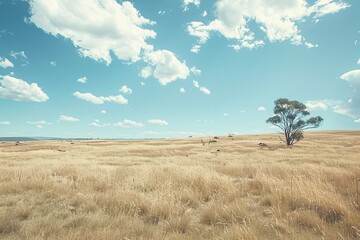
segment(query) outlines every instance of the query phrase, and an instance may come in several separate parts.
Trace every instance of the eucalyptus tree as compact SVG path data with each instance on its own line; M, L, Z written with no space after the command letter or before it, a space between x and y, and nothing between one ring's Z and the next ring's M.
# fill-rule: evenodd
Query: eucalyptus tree
M304 118L310 115L305 104L302 103L295 100L289 100L286 98L281 98L274 101L275 105L274 110L274 115L266 120L266 123L269 123L281 129L284 135L285 140L281 139L288 145L293 145L304 138L303 131L309 129L314 128L318 128L323 123L323 118L319 116L313 117L306 120Z

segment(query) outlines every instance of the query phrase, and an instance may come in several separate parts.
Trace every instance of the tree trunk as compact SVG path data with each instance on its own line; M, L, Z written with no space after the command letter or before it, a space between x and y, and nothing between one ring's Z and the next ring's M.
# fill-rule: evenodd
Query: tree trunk
M290 132L289 134L286 130L285 133L286 144L289 146L293 145L292 144L292 140L290 136Z

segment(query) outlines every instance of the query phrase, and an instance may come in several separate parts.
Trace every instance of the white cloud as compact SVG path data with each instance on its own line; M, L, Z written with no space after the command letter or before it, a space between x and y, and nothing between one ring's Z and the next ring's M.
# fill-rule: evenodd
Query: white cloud
M140 86L144 86L147 85L143 82L139 83L142 85Z
M185 90L182 86L179 91L181 92L179 93L185 93Z
M360 123L360 118L353 121L356 123Z
M193 84L195 88L197 88L202 92L205 94L210 95L211 93L211 92L208 88L200 86L199 82L195 80L193 80Z
M204 11L202 14L203 17L206 17L208 15L207 11Z
M4 99L8 99L16 101L25 101L42 102L46 102L49 98L36 83L33 83L29 84L26 82L20 79L15 78L10 76L0 76L0 98Z
M27 59L27 57L24 51L21 51L17 52L12 51L10 52L10 56L11 56L16 59L20 58Z
M305 104L307 108L308 111L317 110L321 110L325 111L329 108L329 104L328 100L321 100L319 101L307 101Z
M10 72L10 76L14 76L16 74L14 72Z
M229 116L229 114L227 113L223 113L223 116Z
M71 1L49 0L29 0L31 17L28 19L39 28L50 34L57 36L61 35L65 38L70 39L77 48L79 52L82 56L91 58L97 61L104 61L108 64L112 63L111 52L119 59L125 61L135 62L139 60L142 50L150 48L146 41L149 38L155 38L156 34L153 30L143 28L143 26L155 24L153 22L141 16L131 2L127 1L120 3L114 0L105 0L91 1L85 0Z
M143 26L151 26L155 23L143 17L133 5L130 1L119 2L115 0L98 0L94 1L82 0L72 1L50 0L29 0L30 8L30 15L29 22L33 23L45 32L54 36L61 36L72 41L81 56L91 58L97 61L105 62L108 66L112 61L112 55L125 62L132 63L142 60L150 65L141 71L140 75L145 78L152 76L157 79L161 84L165 85L177 79L185 79L189 74L189 70L184 62L180 62L171 51L163 50L159 50L155 51L153 46L147 43L147 39L156 37L156 32Z
M160 50L156 51L150 51L145 54L144 60L151 65L145 68L141 72L141 76L145 78L152 76L159 80L160 84L165 85L177 79L186 79L190 72L185 62L181 62L177 59L173 53L167 50Z
M52 123L48 123L48 122L44 120L40 120L38 121L28 121L26 122L27 124L36 125L36 127L41 128L43 128L45 124L46 125L52 125Z
M168 125L168 122L164 120L156 119L151 119L147 121L149 122L148 123L155 125L164 126Z
M99 127L103 127L103 125L97 122L93 122L89 124L90 126Z
M47 123L47 122L43 120L38 120L40 121L29 121L25 122L28 124L37 125L43 125Z
M194 45L191 49L190 51L194 53L198 53L200 51L201 47L200 45Z
M336 112L350 116L354 118L359 118L360 116L360 69L356 69L358 70L354 70L347 72L340 76L340 79L345 80L350 86L353 90L353 94L348 101L338 105L336 109L335 108Z
M76 122L81 121L77 118L73 117L64 115L60 115L59 117L59 121L74 122Z
M128 88L125 84L124 87L123 85L119 91L125 94L131 94L132 93L132 89Z
M159 15L163 15L167 12L165 11L160 11L162 10L158 11L158 12Z
M360 66L360 57L357 62L357 64L359 64Z
M349 7L350 5L346 3L340 1L332 0L318 0L313 6L308 9L315 14L314 18L317 19L328 14L333 14L341 10Z
M10 68L14 67L14 64L6 58L1 58L0 56L0 67L5 68L12 67Z
M201 45L209 39L212 32L217 32L226 38L232 40L236 43L231 46L236 50L243 48L252 48L264 45L264 40L255 39L254 34L255 30L251 30L252 26L249 26L249 22L255 22L259 25L259 29L263 31L270 42L281 41L287 40L296 45L300 45L304 44L311 48L317 45L307 42L305 38L300 34L299 23L312 16L315 21L326 15L334 13L351 6L338 0L319 0L311 6L304 0L271 1L267 0L217 0L215 4L215 14L216 18L207 24L202 22L194 21L189 23L187 30L189 34L198 38Z
M49 64L54 67L56 66L56 62L55 61L51 61Z
M87 77L85 76L86 77L82 77L76 80L79 82L82 83L86 83L87 81Z
M150 66L146 66L148 67L143 68L140 73L140 76L144 78L147 78L153 75L153 71L151 67Z
M304 43L308 49L315 48L319 47L318 46L318 44L315 44L315 45L311 43L307 42Z
M73 95L78 98L91 103L96 104L103 104L106 102L113 102L119 104L127 104L128 102L127 98L126 100L122 95L113 96L109 96L105 97L101 96L100 97L96 96L91 93L81 93L77 91Z
M200 3L200 0L183 0L183 7L184 11L188 11L189 9L189 5L192 4L196 6L197 7L199 7Z
M205 87L200 87L199 90L205 94L208 95L212 94L211 93L211 91Z
M266 108L264 106L260 106L259 108L258 106L258 111L266 111Z
M194 75L199 75L203 72L199 69L198 69L194 66L195 67L191 67L190 70Z
M23 67L29 65L29 60L28 62L27 57L24 51L21 51L17 52L11 51L10 53L10 57L11 55L14 59L18 59L22 62L21 66Z
M108 112L106 110L102 110L101 112L102 114L106 114Z
M201 87L200 86L198 82L199 81L193 80L193 85L197 88Z
M125 128L139 128L144 126L145 125L139 122L134 121L126 119L125 119L122 121L118 122L113 125L115 126Z
M101 122L97 119L94 119L94 121L88 125L95 127L104 127L112 125L113 125L115 124L105 123L99 123Z
M0 121L0 125L11 125L11 122L9 121Z
M354 70L347 72L340 76L341 79L346 81L352 85L359 86L360 86L360 69L356 70Z
M346 115L352 117L351 112L349 108L350 103L351 105L352 100L350 99L347 103L343 101L337 100L331 100L325 99L323 100L314 100L308 101L304 104L308 107L307 108L308 111L317 110L327 111L329 109L336 113Z
M236 51L237 53L240 49L245 48L251 49L256 48L263 46L264 46L265 43L261 40L257 40L255 41L250 42L244 41L240 43L242 44L233 44L228 46L232 48Z

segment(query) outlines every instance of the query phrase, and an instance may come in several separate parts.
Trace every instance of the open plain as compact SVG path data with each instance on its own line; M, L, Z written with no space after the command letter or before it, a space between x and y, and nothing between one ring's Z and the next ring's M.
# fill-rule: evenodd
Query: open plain
M83 141L60 141L6 142L0 143L0 239L7 239L292 239L360 239L360 210L359 206L360 174L360 131L321 131L305 133L305 139L291 148L280 142L278 134L237 136L221 136L214 142L208 143L214 137L180 139L112 141L95 140Z

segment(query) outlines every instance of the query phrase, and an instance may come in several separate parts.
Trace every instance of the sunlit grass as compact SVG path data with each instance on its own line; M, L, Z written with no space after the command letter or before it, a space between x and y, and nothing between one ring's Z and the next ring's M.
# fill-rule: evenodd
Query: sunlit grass
M360 239L360 212L357 200L356 180L360 178L360 132L316 132L306 134L304 140L292 148L285 147L275 135L220 137L217 142L203 145L200 138L171 140L131 141L75 141L33 142L0 144L0 239L323 239ZM259 142L267 143L268 147L258 147ZM206 143L211 138L202 138Z

